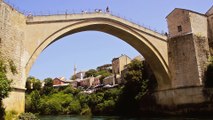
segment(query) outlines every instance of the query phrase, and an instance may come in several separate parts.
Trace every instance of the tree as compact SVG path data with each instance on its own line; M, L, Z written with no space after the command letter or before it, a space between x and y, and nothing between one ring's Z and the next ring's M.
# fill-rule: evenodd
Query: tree
M74 96L78 94L80 91L79 89L76 89L71 86L67 86L62 92L65 94L73 94Z
M205 82L205 86L208 87L213 87L213 57L212 55L209 59L209 61L205 75L206 79Z
M8 97L8 95L11 90L12 89L10 85L12 81L10 79L9 81L7 77L6 76L6 66L5 66L3 61L1 59L0 62L0 119L4 119L3 117L5 113L4 114L4 110L2 100L7 97Z
M74 114L79 114L81 111L81 105L79 101L77 100L72 100L70 104L69 105L68 110L69 108L69 113Z
M31 92L32 88L32 83L30 79L27 79L26 84L26 92L29 93Z
M35 78L36 77L31 76L27 78L26 87L27 91L26 89L27 93L33 92L31 91L33 90L41 90L41 84L40 80Z
M76 75L72 75L70 78L70 80L76 80Z
M147 93L147 80L144 80L143 77L144 67L142 62L137 60L133 60L130 64L127 65L127 70L124 74L124 78L125 84L123 88L120 96L118 101L117 108L118 112L120 112L120 114L132 114L137 113L135 112L139 110L139 102L141 97Z
M52 78L47 78L43 81L45 82L44 86L49 87L53 87L53 82Z
M88 70L85 74L85 78L88 77L94 76L95 78L97 75L97 71L93 69Z
M36 80L33 84L33 90L39 90L37 91L41 90L41 84L40 80L36 79Z
M53 82L52 78L47 78L43 81L45 82L42 92L42 93L46 95L50 94L53 90Z
M101 82L104 78L109 76L113 74L106 70L100 70L102 71L98 71L97 74L97 75L101 75L100 81L101 79Z
M41 99L39 92L39 91L36 90L32 92L30 96L31 96L31 108L33 112L38 112L39 104L40 106L40 97Z
M9 91L11 91L11 86L10 88L11 81L8 80L5 73L4 72L0 72L0 101L3 101L1 100L7 97L8 97Z

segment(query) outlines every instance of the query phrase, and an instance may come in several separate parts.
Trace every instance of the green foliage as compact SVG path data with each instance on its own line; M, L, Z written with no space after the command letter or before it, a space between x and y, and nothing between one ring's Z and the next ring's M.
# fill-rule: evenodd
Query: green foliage
M67 86L62 92L66 94L73 94L74 96L78 94L80 91L79 89L76 89L70 86Z
M9 93L12 89L10 85L12 81L7 79L6 74L7 70L6 72L6 66L2 60L0 60L0 119L3 119L3 117L5 114L3 106L2 100L7 97Z
M31 99L31 95L30 94L26 94L25 99L25 110L29 112L31 111L32 113L31 107L32 109L31 104L32 104Z
M138 82L143 80L143 77L142 79L143 75L142 76L143 72L143 68L144 70L142 62L137 60L133 60L130 64L127 65L127 71L124 75L124 80L127 82Z
M76 75L72 75L70 78L70 80L75 80L76 79Z
M41 84L40 80L36 80L33 84L33 90L40 90L41 88Z
M41 97L40 96L39 91L36 90L34 91L30 94L31 96L31 108L33 112L38 112L39 108L40 100Z
M4 119L5 111L5 107L4 109L3 104L1 100L0 103L0 120L3 120Z
M52 78L47 78L43 81L45 82L42 92L42 94L43 94L47 95L52 93L53 91L53 82Z
M208 62L209 60L209 64L212 64L213 62L213 56L210 56Z
M121 92L122 88L113 88L115 89L106 90L104 93L104 99L109 100L113 100L117 102L119 96Z
M42 114L59 114L62 110L62 106L61 102L63 101L59 100L61 98L56 98L60 95L49 95L51 96L47 96L42 99L41 100L40 106L40 110Z
M85 78L88 77L94 76L95 77L98 75L96 70L92 69L88 70L85 74Z
M147 92L147 80L144 80L143 76L144 68L143 64L142 62L137 60L133 60L130 64L127 65L127 70L124 74L125 85L124 86L118 100L117 108L116 108L119 112L121 114L133 114L137 111L139 111L139 104L140 100ZM127 102L129 104L126 104ZM126 105L124 106L125 103Z
M13 120L18 119L18 115L16 111L7 111L4 119L7 120Z
M93 69L91 69L86 72L84 77L87 78L87 77L91 77L91 76L95 77L99 75L101 75L100 81L101 80L102 80L106 77L110 76L112 73L108 72L110 71L105 70L97 71Z
M82 93L79 93L77 96L77 98L81 104L82 106L88 103L89 103L90 99L90 95Z
M6 97L8 96L9 91L11 91L12 87L11 89L10 85L12 81L9 81L7 78L5 73L1 72L0 73L0 100L1 100Z
M93 106L97 105L97 104L102 102L103 101L104 93L98 92L100 93L95 94L91 94L89 97L89 106Z
M34 114L30 113L23 113L19 115L19 120L39 120Z
M14 62L11 60L7 61L9 62L10 69L13 74L17 74L18 72Z
M42 114L75 114L73 113L77 114L80 113L81 107L80 102L73 97L73 96L69 94L65 94L62 92L58 92L60 93L54 93L54 94L43 97L40 104L40 109Z
M40 91L41 89L41 81L40 80L35 78L35 77L30 76L30 77L27 78L26 85L26 90L27 88L26 92L29 93L33 90L37 90Z
M53 115L58 114L62 111L62 105L61 107L60 101L58 101L55 99L51 99L47 101L42 101L41 104L41 108L42 114L55 114Z
M3 62L3 61L0 60L0 101L4 98L8 96L9 91L11 91L11 89L10 85L12 81L7 79L6 74L6 67Z
M109 76L113 74L111 73L110 72L105 70L100 70L102 71L98 71L97 74L97 75L101 75L100 81L101 80L105 79L104 78Z
M32 89L31 84L32 84L31 80L27 79L26 84L25 88L26 86L26 92L29 93L30 93Z
M53 87L53 82L52 78L47 78L43 81L45 82L44 86L47 87Z
M84 105L81 110L80 116L81 115L92 115L92 113L90 107L88 105Z
M26 111L35 113L39 112L41 114L47 114L45 115L52 114L73 114L90 115L93 113L97 114L106 112L107 113L113 113L111 112L115 110L115 105L117 100L120 93L120 89L116 88L115 89L107 90L103 92L94 93L90 94L86 94L82 93L77 90L72 88L73 87L68 87L63 90L59 90L57 93L48 94L48 95L39 96L39 92L35 90L33 90L30 94L26 96ZM75 96L72 94L76 94Z
M114 112L115 108L115 101L113 100L106 100L103 102L96 105L98 106L95 106L96 112L100 113L99 114L101 113L104 114L102 113L106 114L110 114Z
M142 97L146 95L148 91L147 87L148 89L148 80L143 80L141 83L141 91L139 91L139 92L135 97L136 100L139 101L143 98Z
M209 59L209 61L205 75L206 79L205 82L205 86L208 87L213 87L213 57L212 55Z
M79 114L81 111L81 105L79 101L78 100L75 100L71 101L71 102L68 108L69 109L69 113L74 114Z
M34 113L38 113L39 112L41 97L39 91L35 90L34 92L33 90L30 94L26 95L25 103L25 107L26 111L28 111L29 113L29 111Z
M4 60L0 60L0 72L4 73L8 72L6 70L6 66L3 61Z
M144 67L142 62L135 60L127 66L127 70L124 75L125 82L124 86L107 90L98 91L97 93L88 94L81 92L81 90L73 88L69 86L61 88L53 88L52 78L44 79L45 83L44 87L41 91L41 97L38 91L34 90L31 94L26 96L26 110L30 112L40 112L40 114L79 114L83 115L100 114L115 114L130 115L135 113L139 111L140 105L140 101L147 95L148 91L147 87L149 83L146 76L144 78ZM89 70L87 74L89 76L93 75L94 76L98 75L107 76L112 73L103 70L101 71Z

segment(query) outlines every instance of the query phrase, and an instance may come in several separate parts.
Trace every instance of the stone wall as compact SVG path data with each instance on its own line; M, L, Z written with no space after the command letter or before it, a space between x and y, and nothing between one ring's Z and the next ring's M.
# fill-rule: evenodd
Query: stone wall
M131 60L128 56L124 55L121 55L123 56L119 57L119 74L121 74L121 71L124 70L125 65L129 64L130 62L131 64Z
M203 85L204 75L205 70L206 68L206 64L208 59L209 53L208 39L205 37L197 36L192 34L188 34L188 35L181 36L173 38L170 38L169 43L169 66L171 70L172 78L172 86L173 88L191 86L196 86Z
M213 57L213 14L209 16L208 17L208 34L209 42L210 52ZM213 9L212 8L212 10L213 10Z
M167 16L167 20L169 32L169 36L172 37L177 36L188 33L192 31L190 21L189 15L189 11L187 11L180 9L176 9L174 10ZM178 26L181 26L182 30L183 31L178 31Z
M15 111L19 113L21 113L25 111L25 90L16 89L14 90L11 92L10 91L10 96L8 98L4 99L4 100L3 102L6 107L6 110L10 110L8 111L12 110Z
M155 93L154 94L155 97L158 105L172 107L176 107L178 105L195 104L205 102L205 98L203 94L203 87L184 87L186 88L172 89L161 91L159 91Z
M208 41L206 33L207 29L207 23L206 18L199 14L195 13L190 13L190 11L179 9L174 10L168 17L169 32L171 36L168 42L166 37L154 32L109 14L103 14L99 13L91 14L87 14L45 16L35 16L26 23L26 17L0 0L0 57L3 58L6 62L12 60L15 64L18 73L14 74L8 69L7 77L14 80L13 84L14 90L7 99L3 100L7 110L14 110L20 112L24 112L24 96L26 76L29 72L31 66L43 49L59 38L64 36L69 33L70 34L81 31L90 30L95 30L105 32L116 36L122 39L131 45L141 53L142 53L151 66L158 80L159 90L160 92L156 95L160 103L170 104L166 99L173 99L173 103L181 94L184 98L177 100L175 104L182 104L182 101L186 101L183 104L192 102L195 103L202 101L202 99L197 99L196 93L200 95L200 89L183 89L203 85L203 77L208 54ZM182 30L178 32L178 26L182 25ZM126 60L125 62L121 64L126 64ZM192 100L194 96L195 101ZM170 71L171 73L171 80L170 77Z
M23 111L24 101L24 92L23 92L25 87L23 83L23 79L27 79L25 77L25 72L23 71L24 65L21 64L21 58L23 49L22 46L22 42L24 39L24 33L25 21L25 17L17 11L3 2L1 0L0 3L0 49L1 55L0 57L3 58L8 66L7 69L7 76L8 78L13 80L12 86L17 89L19 89L19 90L11 92L10 97L4 100L4 106L5 104L7 110L12 110L6 106L8 106L7 103L10 106L13 106L13 110L19 111ZM7 61L13 61L16 67L17 73L12 73L9 66L9 62Z
M207 37L208 30L207 25L207 17L205 15L195 12L183 9L174 9L167 17L168 27L169 31L169 35L170 37L174 37L186 34L191 33L201 36Z
M203 85L204 75L207 60L209 55L208 32L208 23L207 18L205 15L195 12L189 10L181 9L174 9L167 17L168 26L169 32L169 40L168 49L169 67L171 72L172 82L172 87L174 88L192 86L196 86Z
M204 15L193 12L190 12L189 15L191 27L192 31L191 31L192 33L197 35L198 36L202 36L207 38L208 36L208 26L207 17Z
M23 49L22 44L23 39L24 41L24 33L25 21L25 17L21 14L19 13L11 7L2 2L1 4L0 2L0 26L1 32L0 30L1 46L1 57L3 57L5 61L6 60L10 60L14 61L15 65L17 68L18 74L15 74L15 75L8 71L8 75L9 79L14 79L14 81L19 80L13 84L15 85L13 86L20 87L24 87L22 84L21 78L25 73L22 72L21 69L23 67L21 64L21 58Z
M198 74L199 72L197 66L197 62L196 58L194 42L192 33L191 35L190 33L189 35L176 37L169 40L169 66L171 70L172 83L172 87L175 88L185 86L194 86L201 85L201 84L198 78L199 78Z
M209 49L208 38L206 37L195 35L193 37L195 49L196 58L197 62L197 65L198 69L197 67L199 74L199 79L201 84L204 85L204 79L205 79L204 77L207 65L208 58L210 54Z

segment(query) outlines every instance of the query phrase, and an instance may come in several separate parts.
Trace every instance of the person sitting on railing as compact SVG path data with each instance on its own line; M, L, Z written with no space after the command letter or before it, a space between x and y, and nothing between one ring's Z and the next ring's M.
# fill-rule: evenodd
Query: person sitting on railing
M96 14L97 13L101 13L103 11L100 9L95 9Z
M95 12L98 12L100 10L96 9L95 8Z
M88 12L84 10L81 11L83 14L86 13Z
M98 11L99 13L103 11L101 10L100 8Z
M29 19L33 19L33 16L31 12L30 12L27 17Z

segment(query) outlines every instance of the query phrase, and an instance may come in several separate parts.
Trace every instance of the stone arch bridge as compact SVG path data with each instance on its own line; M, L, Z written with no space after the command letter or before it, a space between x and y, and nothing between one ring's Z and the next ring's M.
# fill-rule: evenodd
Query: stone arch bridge
M110 34L119 38L123 40L129 44L141 53L151 65L157 78L159 82L159 88L162 89L169 88L170 83L169 74L168 64L167 47L167 37L147 29L115 16L105 13L89 13L87 14L58 15L44 16L38 16L28 17L26 21L25 37L26 41L24 42L26 51L29 56L25 67L26 71L26 75L28 74L31 67L34 62L40 53L48 46L55 41L67 35L79 32L92 30L104 32Z
M104 32L110 34L119 38L127 43L137 50L138 52L142 54L150 65L157 79L158 85L158 90L155 94L157 102L162 105L170 105L186 103L193 103L192 100L185 96L181 99L177 99L179 95L183 93L189 95L194 95L189 91L194 89L193 88L181 89L179 88L187 86L183 83L177 86L173 80L176 77L172 74L175 70L170 67L169 56L169 40L167 36L163 35L118 17L112 15L107 13L66 14L62 15L36 16L26 16L20 13L5 3L0 1L0 47L1 57L7 60L13 60L16 66L17 66L18 74L7 73L9 78L14 80L13 85L14 91L10 93L10 97L4 100L5 105L8 110L15 110L20 112L24 112L25 92L25 87L26 79L33 64L41 52L52 43L56 41L65 36L84 31L91 31L89 30ZM195 103L203 100L198 99ZM198 88L197 93L200 93ZM201 84L195 84L199 86Z

